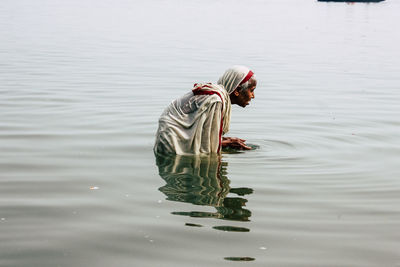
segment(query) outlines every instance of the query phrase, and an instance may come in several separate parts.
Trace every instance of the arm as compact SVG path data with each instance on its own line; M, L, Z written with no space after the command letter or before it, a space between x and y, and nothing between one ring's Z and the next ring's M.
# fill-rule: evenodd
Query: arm
M202 115L204 119L204 123L201 124L201 152L206 153L217 153L219 148L220 140L221 112L222 107L222 103L218 101L210 104L209 105Z
M238 138L230 137L220 137L221 118L221 114L222 102L215 102L208 108L208 112L206 114L206 119L203 125L202 134L203 139L202 144L202 151L216 152L219 145L220 139L221 138L221 145L223 149L229 147L234 149L245 150L251 150L251 147L245 145L245 140ZM207 146L210 145L210 147Z

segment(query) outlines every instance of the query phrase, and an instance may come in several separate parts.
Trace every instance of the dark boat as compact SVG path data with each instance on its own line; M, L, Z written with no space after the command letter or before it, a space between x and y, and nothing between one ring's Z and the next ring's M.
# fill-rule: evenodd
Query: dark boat
M366 3L377 2L381 2L386 0L319 0L317 1L326 2L351 2L349 3L356 2L361 2Z

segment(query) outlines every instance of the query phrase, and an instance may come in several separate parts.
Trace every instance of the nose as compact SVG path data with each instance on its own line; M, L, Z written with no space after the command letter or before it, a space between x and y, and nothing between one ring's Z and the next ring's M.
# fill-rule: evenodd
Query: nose
M255 98L255 96L254 92L252 92L251 97L251 98Z

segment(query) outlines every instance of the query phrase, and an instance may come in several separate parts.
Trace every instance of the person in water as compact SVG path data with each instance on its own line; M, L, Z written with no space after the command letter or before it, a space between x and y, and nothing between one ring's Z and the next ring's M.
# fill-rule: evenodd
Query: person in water
M230 137L223 137L229 130L231 111L231 105L236 104L242 107L246 107L254 96L254 92L257 82L255 75L250 69L244 66L234 66L225 71L216 84L209 83L203 84L197 83L191 91L179 98L173 101L164 111L159 119L159 123L154 150L155 154L172 154L183 155L220 153L222 147L229 147L237 149L251 149L243 139Z

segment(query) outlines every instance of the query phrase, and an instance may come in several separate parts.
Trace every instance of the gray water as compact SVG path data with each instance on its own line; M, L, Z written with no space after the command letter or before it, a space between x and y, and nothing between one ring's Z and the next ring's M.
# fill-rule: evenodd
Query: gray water
M311 0L192 1L132 0L102 1L2 0L0 7L0 266L361 266L400 266L400 121L400 33L400 1L390 0L375 4L324 3ZM244 153L224 153L221 160L164 158L155 159L152 150L158 117L170 101L190 90L194 82L213 82L232 64L248 65L255 71L259 82L255 98L246 109L233 108L230 136L242 137L258 148Z

